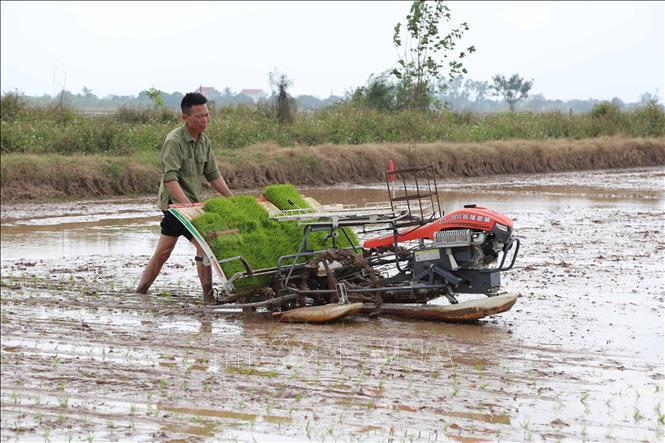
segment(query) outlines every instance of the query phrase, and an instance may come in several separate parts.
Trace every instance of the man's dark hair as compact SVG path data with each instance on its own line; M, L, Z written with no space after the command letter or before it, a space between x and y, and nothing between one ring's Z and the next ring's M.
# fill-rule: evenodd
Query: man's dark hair
M181 107L182 113L187 115L191 112L191 108L196 105L202 105L207 103L207 98L203 94L195 92L185 94L181 102Z

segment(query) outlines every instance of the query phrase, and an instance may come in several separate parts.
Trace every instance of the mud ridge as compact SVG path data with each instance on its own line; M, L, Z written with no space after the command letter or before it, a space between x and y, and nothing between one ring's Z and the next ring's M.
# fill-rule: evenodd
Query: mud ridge
M665 165L665 138L644 138L600 137L580 140L513 140L478 143L449 143L411 144L405 143L385 144L299 146L291 148L283 148L273 144L256 145L241 150L218 153L217 158L222 173L232 189L245 189L286 182L296 185L323 185L343 183L365 183L383 181L389 158L393 160L399 169L429 164L434 164L438 177L483 176L497 174L530 173L636 167ZM12 154L3 156L1 180L3 201L16 201L36 199L93 197L155 193L159 182L158 153L154 152L152 157L127 157L40 155Z

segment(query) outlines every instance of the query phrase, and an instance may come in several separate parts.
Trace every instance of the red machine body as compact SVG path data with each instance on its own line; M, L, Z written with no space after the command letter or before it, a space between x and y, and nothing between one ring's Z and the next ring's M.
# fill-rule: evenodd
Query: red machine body
M434 240L434 234L439 231L450 229L470 229L479 231L492 232L497 223L508 228L508 232L512 232L512 220L508 217L481 206L470 205L470 206L450 213L441 218L415 229L411 228L404 228L398 232L397 242L403 242L422 239L427 239ZM366 249L388 247L392 245L394 241L394 235L389 235L366 240L362 246Z

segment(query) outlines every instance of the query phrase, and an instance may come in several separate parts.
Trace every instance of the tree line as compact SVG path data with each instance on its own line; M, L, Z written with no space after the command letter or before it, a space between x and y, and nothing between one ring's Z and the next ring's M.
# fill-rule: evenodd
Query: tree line
M324 99L309 95L290 96L288 89L294 82L283 73L271 72L268 77L273 93L257 102L251 97L226 87L221 91L207 87L205 92L213 108L240 105L271 107L275 110L281 123L291 123L294 111L313 111L339 103L343 103L390 112L408 109L426 112L447 109L452 111L484 113L516 111L583 113L590 112L598 105L607 103L617 110L628 111L648 106L661 108L657 95L646 92L634 103L625 103L616 97L609 101L592 99L567 101L547 99L543 94L531 94L535 80L527 80L517 73L507 76L496 74L488 81L470 79L464 64L467 57L476 52L475 46L459 47L463 36L470 26L465 22L453 24L451 10L441 1L414 0L404 22L395 24L392 42L398 55L395 67L378 74L371 74L365 84L346 92L343 97L332 95ZM152 88L141 91L135 96L110 95L102 99L85 86L78 94L63 89L57 96L24 97L27 103L40 106L62 105L85 110L114 110L120 108L171 108L177 111L184 93L176 91L171 93Z

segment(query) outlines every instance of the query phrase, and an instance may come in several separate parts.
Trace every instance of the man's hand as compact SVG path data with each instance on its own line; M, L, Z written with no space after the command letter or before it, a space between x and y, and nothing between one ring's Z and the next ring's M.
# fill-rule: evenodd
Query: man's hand
M211 186L220 194L224 196L231 197L233 196L233 193L231 192L222 176L219 176L219 177L215 179L210 182Z

